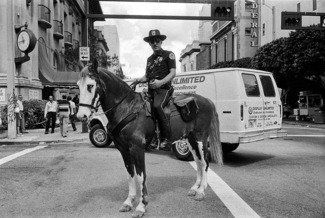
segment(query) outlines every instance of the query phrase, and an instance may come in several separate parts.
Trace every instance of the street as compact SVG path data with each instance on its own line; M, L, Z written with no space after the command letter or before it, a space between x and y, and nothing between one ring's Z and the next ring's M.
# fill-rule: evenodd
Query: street
M283 128L288 131L288 136L282 139L269 140L240 145L238 149L232 153L224 155L224 166L220 167L211 163L209 173L209 186L206 191L206 197L201 203L186 195L196 178L196 173L192 163L177 160L173 154L161 151L151 151L146 153L147 175L149 198L149 203L145 217L245 217L302 217L325 218L325 129L311 128L284 124ZM115 147L111 147L102 149L93 147L90 143L63 143L35 145L14 145L0 146L0 213L1 217L131 217L132 212L123 213L117 212L128 195L127 175L121 156Z

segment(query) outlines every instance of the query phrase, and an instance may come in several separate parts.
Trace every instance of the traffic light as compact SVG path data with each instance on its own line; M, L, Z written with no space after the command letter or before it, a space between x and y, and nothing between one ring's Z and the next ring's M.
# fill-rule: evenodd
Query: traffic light
M297 12L298 13L292 12L282 12L281 17L281 29L301 29L302 25L302 17L301 13Z
M214 18L215 20L230 21L234 19L234 1L232 0L227 0L229 1L224 1L212 2L211 5L211 18Z

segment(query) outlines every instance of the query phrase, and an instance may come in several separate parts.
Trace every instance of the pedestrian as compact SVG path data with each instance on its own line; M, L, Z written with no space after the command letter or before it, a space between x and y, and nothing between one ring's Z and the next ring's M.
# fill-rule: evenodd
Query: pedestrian
M71 107L69 102L66 97L66 95L63 95L62 98L62 100L58 100L58 113L60 121L60 128L61 134L63 137L67 137L68 128L69 116L71 111Z
M75 114L77 114L79 106L79 98L77 94L76 94L74 98L71 100L75 103L76 109L76 110Z
M15 102L15 107L14 111L16 122L16 132L17 136L23 136L23 135L20 130L21 119L20 110L18 103L18 99L16 103Z
M19 115L17 121L17 134L18 134L20 130L21 134L25 133L29 133L25 130L25 116L24 112L23 97L22 95L18 95L17 106L18 108L19 106Z
M51 133L54 133L54 131L56 123L56 119L58 107L57 102L53 100L53 96L49 96L49 100L46 104L45 109L44 116L47 120L46 125L45 134L47 134L49 133L50 123L52 124L51 126L52 130Z
M67 99L69 101L71 109L70 115L69 115L71 126L72 124L73 131L76 131L77 129L75 123L76 110L76 106L74 102L72 100L71 96L68 96Z
M149 30L149 36L144 38L144 41L149 43L154 53L147 59L146 70L145 75L139 79L134 80L137 83L144 83L148 81L149 93L153 98L153 106L154 112L161 130L162 136L162 142L160 145L160 149L165 150L170 150L171 144L171 133L169 120L165 113L163 109L167 104L169 99L172 95L174 90L171 81L175 77L176 73L176 63L175 56L173 52L162 49L162 42L167 38L166 35L161 35L159 30Z

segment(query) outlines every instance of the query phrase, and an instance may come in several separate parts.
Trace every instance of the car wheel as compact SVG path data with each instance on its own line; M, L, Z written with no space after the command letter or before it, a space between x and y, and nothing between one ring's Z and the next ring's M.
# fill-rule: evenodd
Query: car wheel
M96 147L102 148L104 147L108 147L112 142L112 141L109 137L106 132L102 127L100 124L95 124L91 129L89 134L89 138L92 144Z
M187 143L180 141L173 144L173 150L177 159L184 161L189 161L193 160L193 158L192 154L189 149Z
M233 143L235 144L227 143L222 143L222 147L223 153L229 153L237 149L239 145L239 143Z

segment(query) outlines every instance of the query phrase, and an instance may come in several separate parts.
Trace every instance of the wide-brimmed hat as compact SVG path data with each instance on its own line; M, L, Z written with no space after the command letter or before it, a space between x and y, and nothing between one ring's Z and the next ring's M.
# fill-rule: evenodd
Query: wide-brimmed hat
M151 42L149 41L153 38L160 38L162 41L166 39L168 37L165 35L161 35L159 30L155 29L157 30L150 30L149 32L149 36L144 38L144 41L149 42Z

